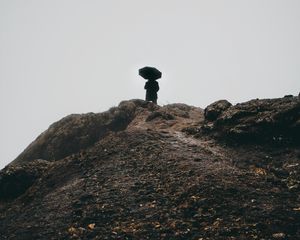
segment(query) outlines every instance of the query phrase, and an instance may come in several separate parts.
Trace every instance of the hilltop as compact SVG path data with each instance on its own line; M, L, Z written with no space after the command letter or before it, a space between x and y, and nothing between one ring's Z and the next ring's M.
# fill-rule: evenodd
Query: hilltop
M0 172L0 225L1 239L203 239L299 239L300 235L300 102L298 97L287 96L283 98L271 99L257 99L234 105L225 100L216 101L204 109L184 104L172 104L160 106L141 100L133 100L125 101L103 113L72 114L53 124L33 142L12 162Z

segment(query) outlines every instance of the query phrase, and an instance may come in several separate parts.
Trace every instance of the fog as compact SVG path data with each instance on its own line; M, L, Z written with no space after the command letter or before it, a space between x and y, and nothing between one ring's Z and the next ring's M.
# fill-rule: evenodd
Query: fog
M138 76L138 69L145 66L154 66L163 72L163 77L159 81L161 89L158 94L158 105L179 102L204 108L215 100L226 99L233 103L243 102L254 98L268 98L281 97L288 94L298 95L300 87L300 0L166 0L162 1L128 0L88 0L0 0L0 132L0 169L20 154L39 134L47 129L50 124L71 113L102 112L124 100L136 98L144 99L144 79Z

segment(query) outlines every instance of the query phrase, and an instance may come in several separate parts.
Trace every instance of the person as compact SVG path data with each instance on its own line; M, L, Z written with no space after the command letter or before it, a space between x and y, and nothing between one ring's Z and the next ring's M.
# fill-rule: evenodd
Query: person
M145 84L144 88L146 91L146 101L150 101L156 104L157 104L157 97L158 99L157 93L159 90L159 85L157 81L156 80L148 79L148 80Z

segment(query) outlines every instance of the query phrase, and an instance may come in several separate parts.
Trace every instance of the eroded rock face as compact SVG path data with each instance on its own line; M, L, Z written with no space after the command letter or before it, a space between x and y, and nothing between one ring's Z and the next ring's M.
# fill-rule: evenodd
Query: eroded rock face
M229 107L218 116L213 122L212 129L218 136L225 137L232 137L239 140L253 140L257 141L272 140L280 141L283 140L299 140L300 130L300 104L297 97L283 97L285 98L271 99L258 99L239 104Z

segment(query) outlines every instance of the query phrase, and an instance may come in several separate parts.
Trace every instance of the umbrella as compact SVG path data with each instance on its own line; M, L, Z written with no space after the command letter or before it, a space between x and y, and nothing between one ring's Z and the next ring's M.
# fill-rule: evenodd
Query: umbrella
M153 67L146 66L146 67L139 69L139 75L148 80L156 80L160 78L161 78L162 74L159 70Z

